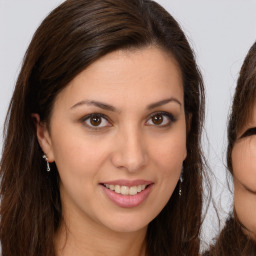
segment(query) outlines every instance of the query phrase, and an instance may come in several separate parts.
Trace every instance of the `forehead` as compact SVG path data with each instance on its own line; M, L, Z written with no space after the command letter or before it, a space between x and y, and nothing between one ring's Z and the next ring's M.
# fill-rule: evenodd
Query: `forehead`
M127 50L120 50L112 52L100 58L75 77L63 91L58 94L57 98L66 98L66 101L72 101L75 105L75 102L81 100L86 97L89 98L96 98L104 102L112 101L113 104L120 104L120 100L128 100L137 101L136 105L148 101L156 101L164 98L176 96L183 104L183 85L181 71L175 59L169 54L159 48L151 46L146 48Z
M165 51L158 47L152 46L143 48L138 49L118 50L110 53L100 58L83 71L82 73L73 79L73 83L74 82L82 77L81 76L95 79L95 77L104 78L108 78L113 77L118 78L115 83L119 84L126 81L132 80L133 78L138 80L146 79L153 82L158 84L166 79L181 80L181 74L179 66L177 62L173 56Z

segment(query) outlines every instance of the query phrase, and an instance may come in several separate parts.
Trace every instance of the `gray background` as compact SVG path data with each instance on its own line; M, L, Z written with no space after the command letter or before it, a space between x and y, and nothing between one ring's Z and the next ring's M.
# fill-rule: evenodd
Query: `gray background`
M204 138L204 147L209 164L217 179L212 179L214 188L214 197L223 221L232 204L232 197L227 188L225 162L227 117L239 70L247 51L256 39L256 0L158 0L174 17L180 23L194 50L205 81L206 91L206 118ZM21 64L23 56L34 32L44 17L63 0L0 0L0 116L0 131L2 132L4 120L8 105ZM202 237L208 242L218 231L217 219L211 206L203 227ZM2 136L0 142L0 151L2 146Z

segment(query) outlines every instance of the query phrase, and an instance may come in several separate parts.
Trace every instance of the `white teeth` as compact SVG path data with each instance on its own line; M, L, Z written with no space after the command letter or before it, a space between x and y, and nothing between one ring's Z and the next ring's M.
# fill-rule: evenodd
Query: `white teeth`
M147 185L141 185L129 187L128 186L124 186L108 184L104 184L105 187L113 191L116 191L114 192L119 194L126 195L135 195L140 192L144 190L145 190L146 186Z
M121 194L124 195L128 195L129 193L129 187L125 186L121 186Z
M115 192L120 194L121 192L120 186L118 185L115 186L115 185L111 185L114 189L111 190L115 191ZM111 189L111 188L110 188Z
M130 195L136 195L137 194L139 189L138 190L136 186L132 186L134 187L130 187L129 192Z

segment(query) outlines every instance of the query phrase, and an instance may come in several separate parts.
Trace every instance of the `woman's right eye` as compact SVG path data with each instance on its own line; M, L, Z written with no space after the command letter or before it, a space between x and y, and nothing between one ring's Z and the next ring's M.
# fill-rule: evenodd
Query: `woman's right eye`
M84 121L85 125L91 129L99 129L101 128L110 127L111 125L106 116L98 113L94 113L89 115L84 118L83 119L83 123Z

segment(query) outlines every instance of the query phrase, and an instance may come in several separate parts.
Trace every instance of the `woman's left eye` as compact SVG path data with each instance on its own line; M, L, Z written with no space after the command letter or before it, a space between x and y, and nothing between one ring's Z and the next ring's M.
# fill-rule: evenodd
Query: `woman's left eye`
M91 114L87 116L83 119L83 121L86 125L88 127L92 129L97 129L111 126L110 122L107 119L104 115L95 113L96 114Z
M146 123L148 125L154 126L165 127L170 125L174 122L176 121L176 120L172 114L167 112L160 112L152 114Z

